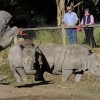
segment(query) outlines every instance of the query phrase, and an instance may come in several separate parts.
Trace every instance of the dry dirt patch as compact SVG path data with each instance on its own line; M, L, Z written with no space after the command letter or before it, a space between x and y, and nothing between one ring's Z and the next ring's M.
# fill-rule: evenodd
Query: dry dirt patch
M87 80L86 78L88 75L83 76L83 78L80 83L79 83L74 82L74 80L73 76L70 78L68 82L62 84L60 81L61 76L53 76L49 74L46 73L45 76L46 79L51 80L53 80L50 82L48 81L44 83L42 82L25 83L20 84L14 83L8 85L4 85L0 84L0 100L100 100L100 80L97 78L93 76L89 76L90 78L88 79L92 78L91 80Z

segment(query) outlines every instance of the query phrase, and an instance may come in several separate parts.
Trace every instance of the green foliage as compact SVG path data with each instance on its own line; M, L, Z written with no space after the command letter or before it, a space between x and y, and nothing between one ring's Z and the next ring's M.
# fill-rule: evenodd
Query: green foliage
M41 15L42 16L38 15L36 16L34 16L31 20L29 26L29 27L40 26L46 26L46 18L45 17Z

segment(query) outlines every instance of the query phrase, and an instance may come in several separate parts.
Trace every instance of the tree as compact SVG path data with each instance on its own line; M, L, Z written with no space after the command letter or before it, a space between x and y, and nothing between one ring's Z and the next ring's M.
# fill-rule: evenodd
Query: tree
M65 10L64 7L65 9L65 0L56 0L57 8L57 25L60 26L61 26L61 24Z
M85 8L89 7L92 12L92 14L96 17L94 18L98 21L100 21L100 17L99 19L100 13L100 0L23 0L25 1L21 0L0 0L0 10L5 10L9 12L13 15L18 16L16 15L26 14L29 18L31 14L32 11L33 15L32 18L38 18L39 16L39 19L42 23L42 18L44 18L46 22L46 24L50 24L54 22L54 26L57 20L57 25L60 26L61 26L62 20L63 20L63 16L65 12L65 6L71 5L71 3L74 7L74 10L78 15L80 18L83 16L83 12ZM81 2L83 3L80 3Z

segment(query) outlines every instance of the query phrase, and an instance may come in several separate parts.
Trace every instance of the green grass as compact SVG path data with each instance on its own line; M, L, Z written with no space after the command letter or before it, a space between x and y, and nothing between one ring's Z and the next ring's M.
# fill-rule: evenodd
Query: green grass
M33 39L33 43L41 43L39 42L44 43L52 43L61 44L62 40L61 39L61 32L58 33L57 31L45 30L41 30L43 31L37 31L36 33L36 37L37 38Z
M32 41L34 42L32 43L39 44L40 44L41 41L42 45L44 43L51 43L62 44L62 37L61 30L39 30L41 31L36 31L36 39L35 37ZM4 59L3 60L0 65L0 73L5 74L3 75L8 75L9 77L9 79L14 80L14 77L12 72L9 66L7 59L8 55L8 51L10 47L7 48L0 52L0 58ZM94 31L94 36L97 44L100 44L100 28L98 27L99 28L95 28ZM84 31L80 32L77 32L78 39L78 43L80 43L80 45L83 41L85 37L84 35ZM66 34L66 43L68 44L69 43L67 35L67 32Z
M100 87L95 88L97 87L88 89L90 93L96 94L100 94Z
M61 30L42 30L40 31L36 31L36 38L32 41L35 43L41 43L39 42L44 43L51 43L62 44L62 37ZM99 44L100 42L100 28L98 27L99 28L95 28L94 31L94 35L96 43ZM77 32L78 43L80 44L84 41L85 37L84 30L80 31L82 32ZM69 42L68 37L66 32L65 31L66 35L66 43L69 44Z

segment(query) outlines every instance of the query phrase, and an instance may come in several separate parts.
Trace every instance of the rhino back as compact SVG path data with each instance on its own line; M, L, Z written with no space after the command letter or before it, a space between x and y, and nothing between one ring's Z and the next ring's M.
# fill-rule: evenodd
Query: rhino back
M77 70L78 66L79 68L82 62L82 59L86 58L84 56L84 55L87 56L89 55L89 48L87 46L76 44L72 44L63 46L59 45L51 44L46 44L48 45L44 45L40 46L41 51L42 51L46 58L51 68L54 64L56 70L59 66L59 68L63 66L68 69L72 68L73 69L76 67Z
M42 52L46 58L47 61L50 67L51 67L55 64L53 63L58 61L56 60L58 60L61 49L61 47L53 44L49 44L45 45L41 45L40 48Z

